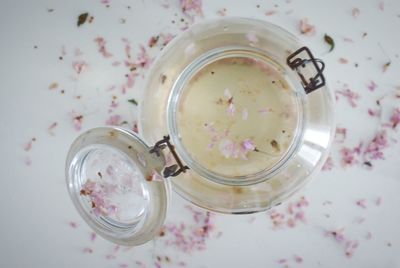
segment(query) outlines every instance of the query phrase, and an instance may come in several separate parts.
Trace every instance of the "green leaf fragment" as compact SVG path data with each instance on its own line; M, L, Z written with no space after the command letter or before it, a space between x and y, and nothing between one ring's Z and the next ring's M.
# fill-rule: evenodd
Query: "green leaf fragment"
M335 43L332 37L326 34L324 36L324 40L330 47L329 53L330 52L334 49L335 45Z
M138 104L138 102L134 99L130 99L127 101L137 106Z

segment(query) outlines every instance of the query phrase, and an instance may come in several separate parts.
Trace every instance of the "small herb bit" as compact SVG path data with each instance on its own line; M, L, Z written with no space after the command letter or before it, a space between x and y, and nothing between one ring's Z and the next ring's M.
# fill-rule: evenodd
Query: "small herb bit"
M394 109L392 114L390 118L391 125L394 130L400 123L400 108L396 108L398 109Z
M372 167L372 165L370 161L364 161L366 162L362 163L368 167Z
M165 228L164 227L160 229L162 230L159 231L159 236L161 237L165 236Z
M163 74L162 76L161 74L161 84L164 84L167 78L167 76Z
M246 108L244 108L242 112L242 118L243 120L247 120L248 118L248 112Z
M364 32L362 35L363 39L364 38L367 36L367 32Z
M391 63L391 61L386 62L383 66L383 72L386 72L389 67L390 67Z
M159 39L160 36L156 35L158 36L155 36L151 37L149 41L148 42L148 46L150 47L154 47L157 43Z
M53 90L57 88L58 88L58 83L56 82L54 82L49 85L49 90Z
M137 106L138 104L138 102L134 99L129 99L128 102L132 103L132 104Z
M272 147L273 148L277 151L280 151L280 147L279 143L275 140L272 140L270 143Z
M258 43L259 40L258 39L255 33L254 32L250 32L246 34L246 38L249 42L253 44Z
M46 10L50 13L54 11L54 9L50 8Z
M78 20L77 25L78 27L85 23L87 19L89 14L86 12L87 13L83 13L78 16Z
M377 87L377 85L372 79L370 83L368 86L367 86L370 91L374 91Z
M335 47L335 43L332 37L326 34L324 36L324 40L330 47L330 48L329 52L333 51L334 47Z
M100 171L96 174L101 178L102 178L102 173Z
M270 11L266 11L265 14L267 16L271 16L277 13L277 11L275 10L268 10Z

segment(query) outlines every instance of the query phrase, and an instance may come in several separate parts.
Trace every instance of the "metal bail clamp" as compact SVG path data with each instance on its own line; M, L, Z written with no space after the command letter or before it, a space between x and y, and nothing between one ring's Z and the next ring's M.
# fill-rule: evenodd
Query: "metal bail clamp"
M295 70L301 79L303 87L305 89L306 95L321 87L325 86L325 79L323 75L323 71L325 67L325 65L323 61L319 59L315 59L312 54L308 47L302 47L296 51L288 56L287 61L288 66L293 70ZM302 74L301 69L306 67L307 63L312 63L315 69L316 74L312 77L310 77L307 82L306 77ZM308 58L303 58L299 55L303 52L307 53Z
M162 155L161 154L161 151L167 147L171 153L175 160L177 164L172 165L164 168L163 173L163 177L166 178L171 176L174 177L178 175L182 172L185 172L189 167L183 164L180 159L176 153L174 146L170 143L170 137L168 136L164 136L162 140L158 141L149 151L150 153L154 153L158 156Z

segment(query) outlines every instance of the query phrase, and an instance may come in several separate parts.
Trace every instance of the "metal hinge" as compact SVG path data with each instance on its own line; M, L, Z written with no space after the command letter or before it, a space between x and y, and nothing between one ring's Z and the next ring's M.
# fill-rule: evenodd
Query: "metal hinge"
M288 66L293 70L295 70L301 79L302 83L304 89L307 94L312 92L317 89L323 87L325 84L325 79L323 75L323 71L325 67L325 65L323 61L319 59L314 58L311 52L308 47L303 47L288 56L287 61ZM309 62L313 64L316 74L307 80L301 71L301 69L306 67ZM302 58L300 54L303 52L307 55L307 58Z
M163 177L165 178L170 177L174 177L185 171L190 168L188 166L184 165L178 156L173 145L170 142L170 137L168 136L164 136L162 140L158 141L149 151L150 153L154 153L158 156L160 156L162 152L161 151L167 147L171 153L175 160L177 164L172 165L164 168L163 173Z

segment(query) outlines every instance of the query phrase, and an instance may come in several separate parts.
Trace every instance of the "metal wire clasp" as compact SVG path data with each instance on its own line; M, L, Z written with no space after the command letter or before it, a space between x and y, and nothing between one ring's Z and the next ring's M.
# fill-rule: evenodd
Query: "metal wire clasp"
M183 164L177 154L174 147L170 142L170 137L168 136L164 136L162 140L158 141L150 150L149 153L154 153L158 156L162 155L161 154L161 151L167 147L171 153L175 160L177 164L172 165L164 168L163 173L163 177L166 178L171 176L174 177L178 175L182 172L185 172L189 167Z
M322 60L314 58L309 48L307 47L302 47L296 51L288 56L287 61L288 66L293 70L295 70L301 79L302 83L304 89L307 94L312 92L317 89L325 85L325 79L323 75L323 71L325 67L325 65ZM305 68L308 63L312 63L314 67L316 74L307 80L301 71L302 68ZM306 54L307 58L302 58L300 54Z

